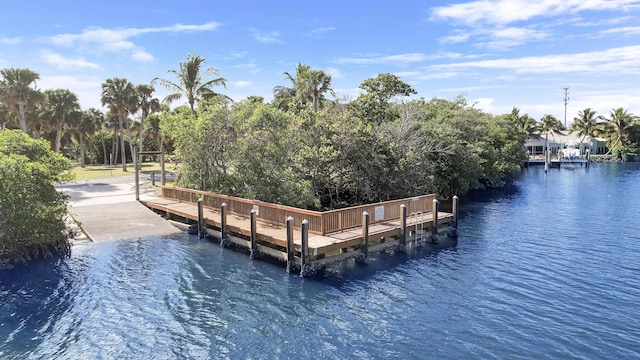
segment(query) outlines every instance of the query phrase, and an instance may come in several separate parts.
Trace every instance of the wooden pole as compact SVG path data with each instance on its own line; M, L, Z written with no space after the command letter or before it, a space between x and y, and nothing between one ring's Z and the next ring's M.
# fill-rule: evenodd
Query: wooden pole
M256 232L256 209L252 209L250 215L250 222L251 220L250 229L251 232L250 237L250 247L251 245L250 253L250 257L251 259L255 259L258 255L257 251Z
M137 145L134 149L133 159L134 163L134 171L135 177L134 175L135 181L135 198L138 202L140 198L139 193L139 179L138 158L138 149Z
M161 142L159 152L160 150L160 156L161 176L161 185L163 185L163 187L166 183L166 176L164 159L163 144L163 142Z
M439 203L437 199L433 199L433 203L432 212L433 216L432 233L432 240L433 244L438 242L438 221Z
M362 229L363 245L364 262L365 264L368 259L368 255L369 235L369 227L370 217L369 213L365 211L365 212L362 213Z
M226 210L227 204L223 202L220 207L221 221L221 237L220 242L221 246L225 247L228 245L226 235L226 225L227 221L226 216Z
M198 235L200 239L204 238L204 229L203 208L203 198L199 198L197 201L198 219Z
M301 222L301 263L300 276L305 277L307 276L307 264L308 242L308 231L309 223L306 219Z
M402 250L406 247L407 227L407 208L405 204L401 204L400 206L401 210L401 234L400 245Z
M292 272L294 265L294 259L293 236L293 222L294 218L291 216L289 216L286 221L286 240L287 262L287 272Z
M453 237L457 237L458 235L458 229L459 209L458 211L459 204L459 200L458 196L454 196L452 199L452 210L454 218L454 220L453 227L448 230L448 236Z

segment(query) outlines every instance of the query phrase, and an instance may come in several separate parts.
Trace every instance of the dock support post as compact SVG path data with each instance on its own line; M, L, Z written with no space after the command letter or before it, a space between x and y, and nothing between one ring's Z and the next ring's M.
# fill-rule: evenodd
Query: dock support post
M459 212L458 207L459 199L457 195L453 197L452 202L452 210L454 218L453 228L449 229L448 234L451 237L457 237L458 235L458 224Z
M369 232L369 224L370 220L369 213L365 211L362 214L362 232L363 244L362 255L356 258L356 262L363 264L367 264L368 256Z
M302 277L306 277L308 274L307 264L308 242L308 229L309 223L306 219L301 222L301 252L300 275Z
M163 142L161 139L160 143L160 147L159 151L160 153L159 158L161 170L161 184L162 186L166 185L166 175L164 159Z
M290 273L293 271L294 265L294 259L293 236L293 222L294 218L291 216L289 216L286 221L286 240L287 262L287 272Z
M250 259L254 259L258 257L256 238L256 210L252 208L250 215L250 223L251 221L250 228L251 233L250 236Z
M401 236L399 250L403 252L406 251L407 226L407 208L405 204L401 204L400 206L401 210L401 216L400 220L401 224Z
M135 198L138 202L140 198L139 193L139 179L138 158L138 148L137 146L132 150L134 151L133 156L134 167L135 189Z
M228 242L226 234L226 223L227 225L226 210L227 205L224 201L220 206L221 224L221 233L220 244L223 248L228 246Z
M437 199L433 199L433 203L432 212L433 216L432 233L432 243L438 243L438 221L439 203Z
M203 208L203 198L199 198L197 201L198 221L198 235L200 239L204 238L204 233L205 235L204 229Z

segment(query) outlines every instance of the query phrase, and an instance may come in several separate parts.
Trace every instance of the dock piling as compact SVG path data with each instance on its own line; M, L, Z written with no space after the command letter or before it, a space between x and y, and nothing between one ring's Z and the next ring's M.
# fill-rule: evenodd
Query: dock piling
M294 265L294 259L293 236L293 222L294 218L291 216L289 216L286 221L286 240L287 262L287 272L290 273L293 271Z
M226 234L227 234L226 223L227 225L226 210L227 205L224 201L220 206L221 224L220 234L221 233L220 243L222 247L227 247L228 245L228 240Z
M458 235L458 206L459 200L458 196L454 196L452 200L452 211L454 218L453 228L449 228L448 235L451 237L457 237Z
M401 216L400 220L401 228L401 235L399 247L399 250L404 251L406 250L407 227L407 208L405 204L401 204L400 206L401 210Z
M198 222L198 230L197 232L200 239L204 238L205 234L204 228L203 209L203 198L201 197L197 200Z
M254 259L258 257L256 236L257 238L256 229L256 213L257 213L256 209L252 209L250 215L250 223L251 221L250 228L250 259Z
M432 212L433 216L432 233L432 243L438 243L438 221L439 203L437 199L433 199L433 203Z
M363 243L362 256L355 259L360 263L366 264L368 259L369 232L370 214L366 211L362 213L362 233Z
M301 222L301 252L300 275L302 277L306 277L308 274L307 264L308 242L308 231L309 223L306 219Z

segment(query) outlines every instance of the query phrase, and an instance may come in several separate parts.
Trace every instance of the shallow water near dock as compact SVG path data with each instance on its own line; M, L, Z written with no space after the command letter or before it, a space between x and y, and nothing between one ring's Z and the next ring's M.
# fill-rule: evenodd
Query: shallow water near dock
M426 246L400 254L375 254L366 267L348 262L305 280L272 263L250 259L246 253L223 249L214 243L189 235L122 242L91 243L74 246L70 259L41 261L30 266L0 271L0 359L169 358L373 358L388 359L427 358L450 359L473 358L640 358L640 164L613 163L573 168L552 169L546 175L541 167L526 168L516 183L502 190L470 194L461 203L461 216L458 242L437 247Z

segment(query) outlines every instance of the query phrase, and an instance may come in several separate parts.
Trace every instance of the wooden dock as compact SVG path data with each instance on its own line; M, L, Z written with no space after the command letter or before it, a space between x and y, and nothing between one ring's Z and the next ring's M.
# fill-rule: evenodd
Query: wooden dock
M453 213L440 212L434 195L429 195L323 212L313 211L182 188L162 186L162 197L142 200L141 203L170 219L189 224L202 236L207 235L219 240L222 246L235 245L249 250L252 257L266 255L287 262L288 271L299 271L303 275L307 275L332 263L351 258L366 261L368 253L390 248L404 250L407 242L426 241L437 241L437 233L445 227L457 224ZM457 197L454 201L454 213L457 212Z

